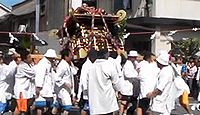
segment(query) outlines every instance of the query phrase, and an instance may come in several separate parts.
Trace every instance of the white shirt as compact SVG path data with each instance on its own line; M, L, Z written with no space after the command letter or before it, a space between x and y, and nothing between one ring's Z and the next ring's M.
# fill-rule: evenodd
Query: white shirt
M6 90L8 86L5 80L6 80L7 66L6 64L0 64L0 92L1 90L0 97L0 102L6 103L6 94L5 96Z
M141 92L140 93L140 99L145 98L147 94L155 89L156 84L157 80L157 76L159 71L158 67L154 64L156 63L150 63L144 60L139 63L140 68L139 71L140 87Z
M181 74L182 65L176 64L177 72L178 70L179 74L180 76Z
M88 76L88 92L89 100L90 112L92 115L95 114L105 114L113 112L119 109L115 93L115 89L116 91L120 91L120 85L119 76L114 64L110 63L110 61L103 59L97 59L90 68Z
M200 79L200 67L198 67L198 72L197 73L196 80L199 81Z
M170 90L172 87L172 85L174 77L174 72L171 66L165 66L167 67L163 67L159 73L158 77L158 81L156 87L158 89L163 93L160 95L158 95L154 98L153 99L152 110L157 112L164 113L171 113L171 111L174 107L174 101L169 98L170 97L174 94L170 94Z
M111 57L108 58L108 62L109 61L114 64L119 75L119 77L122 77L123 75L121 64L121 56L119 54L116 59L115 59Z
M81 94L83 91L83 99L88 100L88 96L87 91L88 91L87 82L88 78L87 77L89 71L88 67L89 69L92 65L92 63L87 57L87 59L83 65L82 66L80 78L79 86L77 98L80 99L81 98Z
M138 73L135 68L133 64L130 60L127 60L125 64L122 69L123 75L124 76L119 79L122 81L122 87L120 92L122 93L120 94L131 96L133 95L133 84L128 80L136 77L138 77Z
M192 78L191 79L195 78L195 74L197 71L197 67L195 66L191 67L189 67L189 71L188 78Z
M15 61L14 60L10 62L8 66L8 68L7 75L5 76L7 76L5 81L7 82L8 87L6 91L8 93L11 95L15 94L14 93L14 90L15 76L17 68L17 65Z
M45 57L43 57L36 66L37 67L34 67L36 72L35 83L36 87L40 87L43 89L40 91L40 95L43 97L53 97L54 87L54 81L53 76L55 75L55 71L53 69L51 65L51 62Z
M76 74L78 69L74 66L70 66L66 61L62 59L57 68L57 72L55 76L56 90L58 90L59 93L59 90L65 90L63 87L64 84L66 83L71 85L72 87L71 91L67 93L71 93L74 97L75 96L74 87L74 76L72 76Z
M35 72L31 66L31 65L28 64L22 61L21 61L17 68L17 72L15 76L14 94L14 96L16 99L20 99L20 93L22 93L23 99L28 99L33 98L34 92L34 88L32 84L34 84Z

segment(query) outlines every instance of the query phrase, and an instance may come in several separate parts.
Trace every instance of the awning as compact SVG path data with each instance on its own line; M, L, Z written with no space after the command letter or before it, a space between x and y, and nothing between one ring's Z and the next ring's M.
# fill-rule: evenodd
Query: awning
M25 4L11 11L11 14L18 16L32 13L33 12L36 10L36 6L35 1L31 1L31 2Z
M155 31L156 29L165 30L182 29L187 28L191 28L200 27L200 20L191 20L183 19L167 18L150 17L138 17L136 18L131 18L127 20L127 28L128 30L133 32L136 31Z
M182 40L184 38L196 38L200 36L200 31L193 31L192 28L200 28L200 20L179 19L171 18L167 18L149 17L139 17L135 18L131 18L127 20L127 28L126 26L127 32L134 33L140 32L142 33L146 33L150 32L149 34L145 34L150 36L156 31L168 31L177 30L192 29L189 31L181 31L174 33L176 34L171 35L174 39L176 41ZM143 35L134 35L138 40L140 37L140 36L144 39L142 36L145 36ZM167 32L166 35L168 34ZM148 38L149 40L149 37Z

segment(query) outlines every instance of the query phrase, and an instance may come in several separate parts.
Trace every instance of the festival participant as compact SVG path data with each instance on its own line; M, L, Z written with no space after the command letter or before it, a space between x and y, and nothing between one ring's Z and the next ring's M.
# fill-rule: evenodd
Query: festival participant
M57 73L55 75L55 89L57 96L57 100L58 104L56 105L54 109L53 114L56 114L57 110L56 112L55 108L59 108L63 110L63 115L68 115L70 110L72 107L72 100L74 101L75 97L74 86L74 75L77 73L78 69L78 68L73 65L72 61L73 55L70 49L64 49L59 53L61 53L61 57L62 59L60 63L58 65L57 69ZM72 99L71 98L72 95Z
M57 58L56 51L52 49L48 49L46 53L45 53L43 58L39 61L35 68L36 74L35 80L36 90L36 95L37 97L35 101L35 105L37 110L37 115L47 114L47 115L51 114L53 102L54 92L54 84L55 66L55 58Z
M167 53L163 53L161 54L160 54L156 60L157 60L157 64L160 69L161 69L158 75L158 79L156 87L153 91L147 94L147 98L153 98L153 103L152 101L151 109L155 114L164 115L170 115L172 109L174 109L174 106L175 100L170 99L172 98L176 98L174 96L178 94L170 94L173 83L174 75L174 71L172 67L172 66L169 65L169 55Z
M15 77L17 66L20 62L21 59L19 54L17 53L15 48L10 48L8 52L8 54L11 58L11 61L8 65L8 69L7 73L6 82L8 85L8 87L6 91L8 95L7 97L9 98L7 99L11 101L13 99L11 99L14 93L14 89L13 91L14 87ZM15 104L12 104L11 109L12 112L13 110L14 112L15 108L13 105Z
M150 52L145 52L144 56L144 60L139 63L140 68L139 69L139 76L138 74L140 81L140 87L139 104L137 110L137 115L146 115L148 114L147 111L149 107L150 103L150 99L146 97L147 93L148 93L153 90L154 90L154 89L156 85L158 72L159 72L159 68L154 64L153 57L152 58L153 54ZM150 82L152 83L149 83Z
M88 78L88 94L89 100L90 114L94 115L95 114L107 114L112 115L115 111L119 110L116 96L115 91L120 91L120 85L119 76L114 64L110 63L110 61L108 61L108 58L109 54L107 49L100 49L102 50L98 51L98 58L94 63L89 69Z
M89 104L88 99L88 95L87 91L88 93L87 79L88 69L89 71L88 67L89 69L95 61L97 57L97 51L95 49L91 49L88 54L87 59L83 65L81 71L80 80L78 92L77 98L77 102L79 102L81 98L81 94L82 92L82 96L84 104L84 105L81 112L81 115L88 115L89 113Z
M120 110L120 114L122 115L128 113L133 113L135 111L137 103L137 97L134 97L133 94L133 88L132 79L136 78L138 77L138 73L136 69L137 68L136 65L136 60L138 55L137 51L133 51L133 50L129 52L128 57L128 61L127 59L124 65L123 64L122 70L123 76L121 80L122 82L122 87L120 91L121 96L120 101L121 99ZM129 103L132 103L132 105L128 111L129 112L125 112L127 111L127 106L128 108Z
M30 109L33 104L34 100L34 98L33 100L35 92L34 87L35 89L34 84L35 72L31 65L32 63L32 59L29 51L25 50L22 50L20 54L21 60L17 68L17 71L15 77L14 94L14 98L16 99L17 105L15 110L14 115L19 115L23 113L26 114L30 114Z
M4 64L3 59L3 53L4 52L0 51L0 92L1 90L0 97L0 114L3 114L4 113L7 106L7 102L6 95L7 84L5 80L6 80L7 66L8 65Z

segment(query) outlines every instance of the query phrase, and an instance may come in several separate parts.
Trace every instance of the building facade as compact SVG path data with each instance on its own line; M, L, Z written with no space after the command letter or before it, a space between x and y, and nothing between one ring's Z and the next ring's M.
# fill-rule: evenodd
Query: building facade
M125 47L127 51L134 49L139 51L146 50L151 51L157 54L157 51L162 50L171 50L171 43L167 40L166 35L166 31L163 35L163 31L179 30L183 29L194 28L200 28L200 15L197 15L197 13L200 9L200 0L40 0L40 18L39 29L42 37L47 36L45 40L50 42L55 42L55 39L52 40L52 36L49 36L49 32L53 29L59 29L62 27L65 16L67 16L70 8L74 5L81 5L82 3L86 3L90 6L93 6L97 8L102 8L106 10L109 14L115 14L118 10L122 9L126 10L127 14L127 32L132 33L126 40ZM17 31L20 24L28 25L27 32L35 32L35 22L36 0L25 0L24 2L14 5L11 13L13 18L12 23L12 31ZM179 39L185 35L191 35L189 37L197 36L200 35L195 33L185 34L189 32L182 32L181 34L171 36L175 39ZM53 46L59 47L59 44ZM139 34L144 33L146 34Z

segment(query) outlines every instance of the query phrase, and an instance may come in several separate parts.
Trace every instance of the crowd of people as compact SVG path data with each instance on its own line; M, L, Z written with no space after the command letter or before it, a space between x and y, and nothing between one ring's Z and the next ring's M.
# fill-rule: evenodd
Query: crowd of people
M8 53L12 59L9 64L5 64L3 54L5 53L0 51L0 113L11 112L15 115L25 114L26 115L54 115L59 114L68 115L73 107L77 107L79 102L83 102L81 107L81 115L137 115L146 115L150 114L163 115L169 115L174 108L178 98L181 104L189 114L193 114L189 106L189 96L193 96L197 98L200 73L200 62L191 57L187 63L181 55L174 57L164 50L156 56L150 52L144 52L141 60L137 51L131 50L126 54L123 50L118 50L114 53L104 49L97 51L94 49L90 49L86 60L82 66L80 74L78 90L76 93L75 88L75 76L80 68L76 67L73 62L73 54L71 50L66 48L60 51L61 59L56 61L58 57L56 51L52 49L48 49L41 60L36 64L33 63L30 52L25 49L17 49L11 48Z

